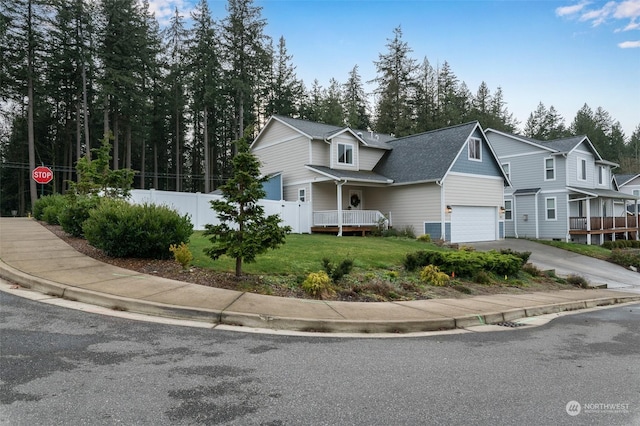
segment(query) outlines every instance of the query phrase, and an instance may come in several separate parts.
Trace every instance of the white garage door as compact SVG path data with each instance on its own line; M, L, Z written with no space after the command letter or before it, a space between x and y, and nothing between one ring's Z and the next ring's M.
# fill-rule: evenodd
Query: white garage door
M495 207L459 206L453 206L451 214L451 242L457 243L464 242L491 241L496 240L496 228L497 224Z

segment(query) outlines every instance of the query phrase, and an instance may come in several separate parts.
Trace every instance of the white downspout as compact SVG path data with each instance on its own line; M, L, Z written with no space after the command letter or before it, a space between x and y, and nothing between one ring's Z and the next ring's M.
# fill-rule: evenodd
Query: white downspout
M517 197L515 193L513 194L512 209L512 218L514 225L514 235L516 239L519 239L518 232L518 225L517 227L518 222L517 207L516 209L517 204L516 199L517 201ZM506 228L506 224L505 222L505 226Z
M441 226L441 239L446 242L446 237L445 214L445 191L444 186L442 180L434 182L441 187L440 194L440 210L441 222L440 220Z
M535 233L536 239L539 239L539 220L538 199L538 193L534 198L535 221ZM556 207L556 212L557 210L557 205ZM546 210L546 206L545 204L545 208Z
M586 224L587 236L586 241L587 239L587 245L591 245L591 207L590 209L591 202L590 204L591 199L587 197L585 202L586 206L586 216L587 220Z

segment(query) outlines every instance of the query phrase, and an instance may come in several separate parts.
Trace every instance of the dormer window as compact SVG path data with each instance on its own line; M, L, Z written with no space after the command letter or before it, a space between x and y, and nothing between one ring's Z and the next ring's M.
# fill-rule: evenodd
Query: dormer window
M354 147L352 144L348 144L338 143L338 164L349 165L353 165L353 153Z
M477 161L481 161L481 140L476 138L470 138L468 144L468 158L471 160Z

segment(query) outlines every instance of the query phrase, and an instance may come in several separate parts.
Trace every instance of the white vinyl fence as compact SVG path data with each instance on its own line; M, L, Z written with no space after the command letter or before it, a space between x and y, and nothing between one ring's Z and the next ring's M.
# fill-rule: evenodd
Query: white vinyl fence
M204 230L206 224L215 225L219 223L216 213L211 207L210 201L222 199L221 195L164 191L151 189L149 190L133 189L130 200L134 203L139 204L146 203L160 205L165 205L178 211L181 215L188 214L195 230ZM259 204L263 206L266 215L278 214L282 220L282 224L290 226L293 233L310 233L311 212L309 203L265 200L261 200Z

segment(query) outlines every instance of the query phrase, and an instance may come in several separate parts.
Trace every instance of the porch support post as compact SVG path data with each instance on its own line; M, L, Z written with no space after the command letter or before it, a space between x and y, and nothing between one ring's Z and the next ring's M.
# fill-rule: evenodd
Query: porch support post
M342 215L343 217L342 210L342 187L346 182L339 181L336 182L337 188L337 212L338 218L337 216L338 226L338 236L343 236L343 220Z
M591 201L588 197L585 202L586 206L586 224L587 236L586 234L587 245L591 245L591 220L590 201Z

